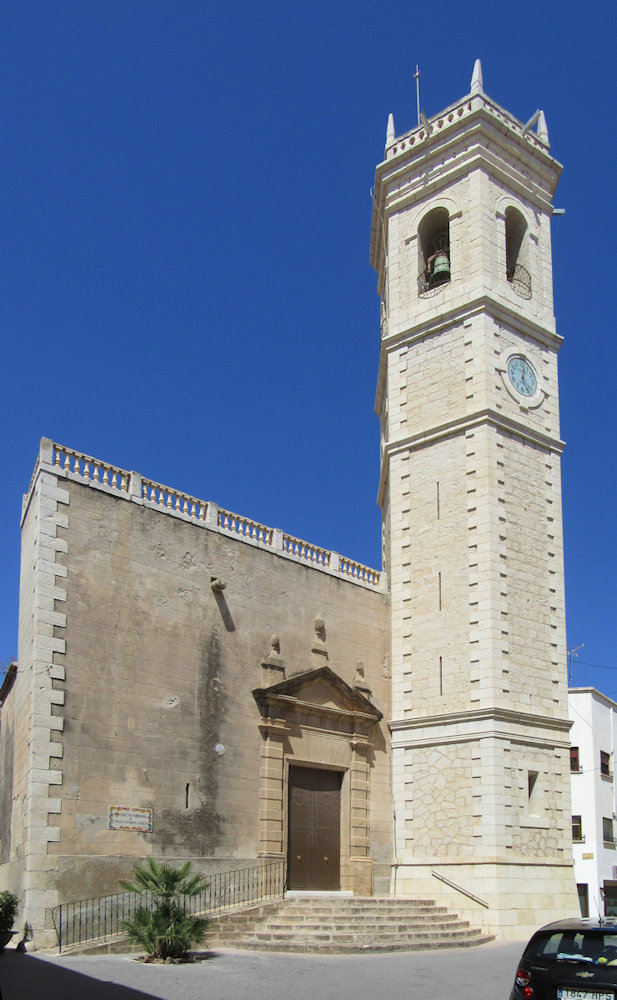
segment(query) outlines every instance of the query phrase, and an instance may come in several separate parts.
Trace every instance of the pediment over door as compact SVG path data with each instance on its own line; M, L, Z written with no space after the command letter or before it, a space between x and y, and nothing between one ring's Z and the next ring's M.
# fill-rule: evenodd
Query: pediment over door
M266 686L254 689L253 694L260 712L259 728L261 736L259 840L261 857L287 858L293 840L289 840L289 821L291 769L337 773L340 784L340 837L339 858L341 887L366 896L373 892L373 862L370 856L370 786L377 753L385 750L384 736L381 731L382 712L373 704L359 663L353 685L347 683L327 665L296 674L272 684L266 684L273 671L282 669L276 649L263 664ZM298 848L296 861L304 858L304 851Z
M253 694L265 720L276 718L291 721L292 717L298 722L305 721L351 733L371 727L382 719L382 714L364 694L348 684L330 668L326 666L297 674L268 687L254 689Z

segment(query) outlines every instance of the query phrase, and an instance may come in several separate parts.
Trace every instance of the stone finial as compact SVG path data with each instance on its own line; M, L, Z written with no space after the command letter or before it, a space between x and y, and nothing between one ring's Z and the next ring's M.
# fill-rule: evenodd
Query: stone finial
M471 81L471 85L470 89L471 93L481 93L483 90L483 79L482 72L481 61L478 57L475 61Z
M44 464L53 465L53 442L49 439L43 436L40 440L40 461Z
M356 673L353 682L353 687L366 696L370 696L371 692L370 688L369 688L365 678L363 661L359 660L356 663Z
M549 146L549 135L545 116L543 111L540 109L537 126L537 136L540 141Z
M319 615L314 618L313 626L315 633L314 641L325 642L325 638L326 634L325 629L325 624L323 618Z
M322 666L327 662L328 656L325 644L326 634L325 625L322 615L317 615L314 620L313 625L315 633L311 647L313 661L316 666Z
M391 112L388 117L387 127L386 142L386 149L395 142L395 130L393 114Z
M284 663L280 655L280 640L278 634L272 634L270 638L270 648L268 653L262 660L262 685L265 687L275 684L285 679L285 670Z

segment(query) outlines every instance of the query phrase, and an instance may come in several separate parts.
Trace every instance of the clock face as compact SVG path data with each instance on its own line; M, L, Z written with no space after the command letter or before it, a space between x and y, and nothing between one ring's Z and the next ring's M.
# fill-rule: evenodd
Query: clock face
M520 355L517 355L510 358L507 365L508 376L511 384L517 392L526 397L530 397L535 394L537 387L537 380L535 372L532 366L528 360Z

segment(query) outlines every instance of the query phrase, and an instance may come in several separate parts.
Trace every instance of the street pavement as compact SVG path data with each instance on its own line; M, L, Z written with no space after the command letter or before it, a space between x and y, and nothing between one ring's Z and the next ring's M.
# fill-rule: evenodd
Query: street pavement
M317 956L279 953L214 951L203 961L185 965L147 965L136 961L134 956L55 956L9 951L0 954L0 978L1 1000L316 1000L447 1000L508 1000L517 961L525 944L521 942L494 942L474 948L374 955Z

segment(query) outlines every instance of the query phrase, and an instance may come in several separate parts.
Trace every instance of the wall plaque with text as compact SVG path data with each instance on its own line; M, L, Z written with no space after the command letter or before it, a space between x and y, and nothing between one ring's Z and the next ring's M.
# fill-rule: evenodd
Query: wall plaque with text
M151 833L153 829L153 809L144 807L124 806L111 805L109 808L109 829L113 830L147 832Z

